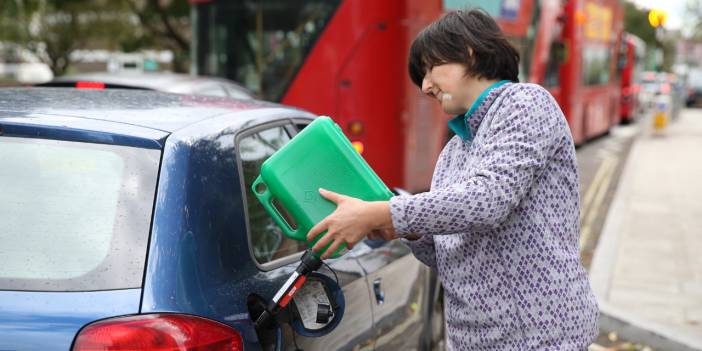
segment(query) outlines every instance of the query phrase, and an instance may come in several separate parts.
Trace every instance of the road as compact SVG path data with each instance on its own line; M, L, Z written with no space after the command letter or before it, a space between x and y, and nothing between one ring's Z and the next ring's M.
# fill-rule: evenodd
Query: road
M633 140L642 128L643 120L631 124L614 127L609 133L578 147L576 151L580 176L581 214L581 236L580 241L581 255L585 268L589 267L605 219L613 196L620 179L619 179Z

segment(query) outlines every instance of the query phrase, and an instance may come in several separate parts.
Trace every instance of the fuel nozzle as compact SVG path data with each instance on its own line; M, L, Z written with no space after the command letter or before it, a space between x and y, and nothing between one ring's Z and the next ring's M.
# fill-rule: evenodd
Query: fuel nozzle
M273 318L283 309L287 306L294 295L303 286L308 274L320 268L322 264L322 260L314 255L311 249L307 249L303 255L300 263L296 269L291 275L286 282L278 291L272 300L260 316L255 320L255 328L267 328L270 324Z
M311 249L307 249L301 258L301 262L296 269L299 274L306 275L320 268L323 262L319 257L315 256Z

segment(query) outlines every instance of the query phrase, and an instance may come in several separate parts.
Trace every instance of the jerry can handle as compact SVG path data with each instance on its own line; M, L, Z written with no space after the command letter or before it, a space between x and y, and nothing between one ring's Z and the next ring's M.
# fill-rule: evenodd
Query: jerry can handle
M291 226L273 204L273 196L268 187L265 183L260 175L259 175L253 183L251 189L265 209L271 216L274 221L281 229L286 236L295 240L299 240L298 235L299 229L292 230Z

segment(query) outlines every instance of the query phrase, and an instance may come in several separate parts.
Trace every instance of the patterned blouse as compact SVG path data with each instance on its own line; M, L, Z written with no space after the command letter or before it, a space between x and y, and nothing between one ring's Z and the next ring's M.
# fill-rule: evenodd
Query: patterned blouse
M442 151L436 166L429 192L392 198L390 202L393 224L399 236L415 233L421 237L414 241L404 239L419 260L438 271L444 290L448 350L585 350L597 335L598 307L579 257L579 198L576 156L572 139L565 117L549 92L535 84L507 83L492 89L467 118L472 141L454 136Z

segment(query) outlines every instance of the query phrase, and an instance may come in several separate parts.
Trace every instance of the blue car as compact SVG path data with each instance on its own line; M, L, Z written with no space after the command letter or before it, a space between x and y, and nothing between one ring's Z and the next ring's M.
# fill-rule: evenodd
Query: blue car
M249 190L263 161L316 117L301 110L259 101L225 99L130 90L75 90L52 88L0 89L0 308L0 350L319 350L427 350L442 343L443 329L441 294L435 274L416 260L401 241L359 243L347 254L331 261L319 272L338 281L345 296L345 313L338 327L323 337L298 336L284 319L262 331L253 326L254 311L269 301L298 264L306 244L286 239Z

